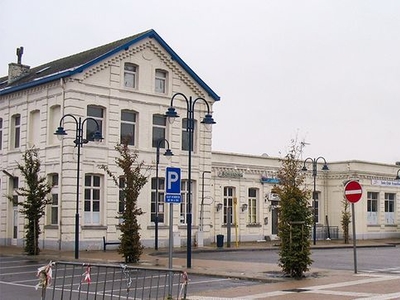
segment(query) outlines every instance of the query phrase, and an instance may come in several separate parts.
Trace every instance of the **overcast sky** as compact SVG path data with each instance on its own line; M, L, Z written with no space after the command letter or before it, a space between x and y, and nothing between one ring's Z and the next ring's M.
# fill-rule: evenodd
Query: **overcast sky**
M329 1L241 0L145 0L71 0L67 1L45 0L0 0L0 76L7 75L8 63L16 61L15 48L24 46L23 63L32 67L126 37L153 28L172 48L222 99L214 105L213 150L258 155L265 153L273 157L283 157L293 138L307 143L303 157L325 157L327 161L360 160L392 164L400 158L400 1L336 0Z

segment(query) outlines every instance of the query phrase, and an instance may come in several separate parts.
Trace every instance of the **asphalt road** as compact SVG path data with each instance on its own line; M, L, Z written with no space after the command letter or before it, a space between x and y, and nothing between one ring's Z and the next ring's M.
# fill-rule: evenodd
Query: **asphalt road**
M357 264L357 270L360 272L400 273L400 246L396 247L379 247L357 248L356 252ZM313 261L311 268L342 270L354 270L354 252L353 248L337 248L335 249L313 249L311 257ZM213 260L232 261L270 263L278 263L279 257L278 250L258 250L246 251L200 252L192 253L192 259L204 259ZM176 253L175 256L185 257L185 253Z

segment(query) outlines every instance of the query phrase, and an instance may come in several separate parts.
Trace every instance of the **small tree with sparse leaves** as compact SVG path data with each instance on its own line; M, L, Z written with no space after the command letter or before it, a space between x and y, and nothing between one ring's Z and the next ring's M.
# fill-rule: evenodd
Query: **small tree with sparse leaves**
M25 151L23 155L23 163L17 163L18 168L24 177L25 185L26 186L16 189L17 195L25 198L23 202L18 202L18 205L22 206L21 212L24 216L26 220L26 224L24 225L25 231L25 251L30 255L38 255L40 250L38 245L39 237L41 232L39 224L41 218L45 213L45 206L52 201L47 197L52 189L45 176L40 176L41 163L38 154L38 148L32 148ZM10 201L14 201L13 196L8 196Z
M278 230L278 235L281 241L279 255L279 265L285 274L299 279L303 277L304 273L309 270L309 266L312 264L310 246L310 240L311 226L313 221L308 200L310 195L310 191L304 188L305 175L301 173L301 163L299 160L302 148L296 145L296 141L292 141L292 146L288 153L282 161L282 165L278 173L278 177L280 182L274 191L280 196L280 206Z
M143 251L143 247L140 240L140 226L138 223L138 216L142 215L143 213L142 209L138 207L137 202L140 191L147 182L149 178L143 174L143 170L149 170L145 166L143 161L141 162L137 162L138 156L138 151L130 149L126 141L121 144L118 144L115 148L120 156L115 158L116 165L122 170L122 175L116 177L105 164L99 167L106 171L108 175L112 178L114 182L120 189L122 193L121 201L123 202L124 208L123 212L117 216L119 220L122 216L122 222L120 225L121 235L120 239L121 243L117 251L124 256L126 263L136 263L138 262Z
M349 208L349 203L345 197L342 201L342 208L343 208L342 212L342 216L341 223L343 231L343 235L344 243L347 244L349 243L349 226L351 222L351 214Z

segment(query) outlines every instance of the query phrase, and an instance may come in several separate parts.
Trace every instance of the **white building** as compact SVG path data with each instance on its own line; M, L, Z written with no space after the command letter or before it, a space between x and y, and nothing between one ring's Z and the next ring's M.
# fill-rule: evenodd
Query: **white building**
M117 175L119 171L114 162L116 152L114 147L124 137L130 137L130 145L139 151L139 159L152 166L148 183L141 192L138 204L145 213L140 218L142 243L151 248L155 242L155 166L157 142L166 138L174 155L169 162L161 154L159 170L161 200L163 195L165 168L169 165L182 168L182 201L181 205L159 202L159 247L167 246L169 229L168 213L171 206L174 210L174 244L186 246L186 220L188 177L188 138L186 128L187 102L181 97L174 98L174 105L180 117L178 122L169 125L164 116L175 93L181 93L187 97L204 98L212 112L213 106L220 98L165 42L153 29L127 38L33 68L21 64L21 54L17 63L10 63L8 76L0 78L0 188L1 194L0 245L23 245L24 220L17 208L4 195L13 195L15 188L25 184L16 166L25 150L33 146L39 148L42 170L55 185L52 191L53 204L49 205L42 225L41 248L72 249L74 245L77 181L77 148L74 143L77 125L70 114L78 118L94 118L100 126L104 140L98 145L92 142L85 143L81 150L79 185L80 249L100 249L103 236L109 241L116 241L119 236L117 215L120 208L118 187L98 166L106 163ZM207 106L201 100L195 104L194 146L192 156L192 243L206 244L215 241L216 234L227 234L228 207L232 207L231 221L239 226L232 226L231 235L232 241L248 241L274 237L277 232L279 201L271 190L276 182L275 174L280 165L279 158L215 152L211 152L212 132L199 123L207 112ZM343 182L350 179L360 180L364 187L363 197L356 205L357 234L359 238L400 237L400 182L394 180L399 166L354 161L329 163L329 172L319 171L316 178L318 195L318 227L329 226L340 228L341 201L343 197ZM63 126L69 135L61 142L53 135L64 115ZM83 123L84 139L96 130L94 122L88 119ZM309 183L311 188L313 179L310 175ZM161 143L161 148L169 146Z

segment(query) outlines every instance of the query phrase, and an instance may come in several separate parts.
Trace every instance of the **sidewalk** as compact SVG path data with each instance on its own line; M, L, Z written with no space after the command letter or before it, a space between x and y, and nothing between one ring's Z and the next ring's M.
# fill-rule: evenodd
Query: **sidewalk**
M235 243L231 243L231 247L227 248L225 243L223 248L218 248L214 245L198 248L192 246L192 268L186 269L186 258L173 258L173 268L187 270L190 279L190 274L199 274L259 281L260 285L252 286L252 294L256 293L259 288L261 295L287 291L291 293L306 290L309 294L311 286L321 292L321 286L336 284L345 286L362 278L368 287L372 288L374 281L367 275L360 275L350 271L340 271L311 268L304 280L296 280L282 276L281 269L277 264L236 262L195 259L196 252L217 251L234 251L272 249L278 249L277 241L241 243L236 247ZM118 264L123 262L122 257L114 250L100 251L81 251L79 261L85 262ZM139 265L145 267L168 267L168 249L162 249L158 251L148 248L143 253ZM74 261L74 251L61 251L44 249L37 257L29 256L30 259L61 261ZM386 239L382 240L357 240L357 248L368 247L386 247L400 245L400 239ZM311 245L311 249L322 248L353 248L353 244L343 244L343 240L333 240L329 241L317 241L317 245ZM15 256L24 256L23 249L11 246L0 246L0 255ZM243 295L249 295L247 290L222 291L218 296L227 299L233 299ZM214 296L212 291L205 291L201 293L203 298L189 298L193 299L213 299L205 297ZM393 287L393 282L387 287L380 281L379 290L385 287L386 291ZM341 293L341 298L331 298L325 295L323 300L332 299L357 299L353 297L343 298ZM174 252L186 252L186 248L174 248ZM301 298L297 297L289 299L320 299L321 295L315 298L311 297ZM264 299L264 295L259 298L246 298L249 299ZM382 298L385 299L400 299L400 293L398 298ZM276 283L270 285L264 283Z

